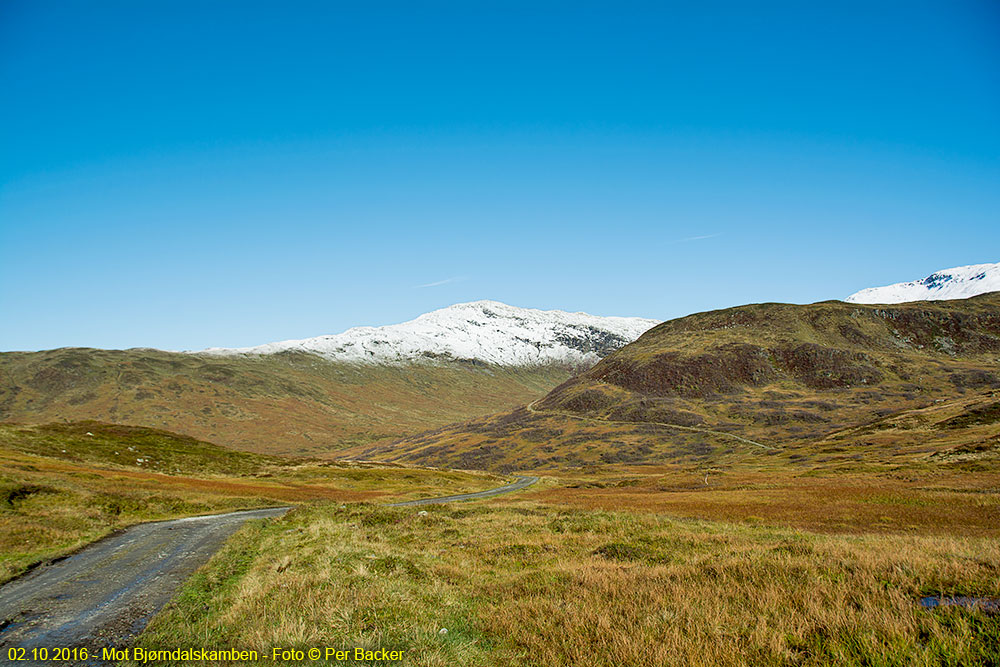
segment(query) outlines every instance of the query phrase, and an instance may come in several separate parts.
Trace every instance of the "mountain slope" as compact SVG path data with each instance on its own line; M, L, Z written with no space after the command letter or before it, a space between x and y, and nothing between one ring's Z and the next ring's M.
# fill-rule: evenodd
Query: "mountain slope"
M258 357L216 357L147 350L122 351L68 348L37 353L0 353L0 421L39 423L93 419L113 423L161 428L248 451L281 454L321 454L362 442L396 437L536 399L572 374L567 367L550 365L527 368L506 368L468 364L385 366L332 362L311 354L289 352Z
M399 365L419 361L471 360L502 366L524 366L553 364L590 365L636 338L658 322L637 318L592 316L587 314L519 308L493 301L478 301L455 305L425 314L409 322L381 327L356 327L341 334L273 343L247 348L210 348L203 353L215 355L262 355L290 351L312 353L334 361Z
M808 305L758 304L692 315L663 323L583 373L567 381L532 406L404 439L392 445L365 449L365 455L443 465L463 464L492 469L551 467L597 463L684 461L690 463L717 461L733 455L776 456L848 428L880 419L897 412L1000 389L1000 294L988 294L965 300L915 303L888 307L829 302Z
M963 299L982 294L1000 291L1000 263L970 265L938 271L921 280L865 289L845 298L848 303L876 304L881 303L899 303L926 300L940 300Z
M408 324L364 330L292 344L275 344L249 350L216 350L211 353L176 353L147 349L117 351L80 348L0 354L0 420L34 423L92 419L114 423L162 428L236 448L265 453L318 454L336 452L348 446L401 436L535 400L569 377L574 370L637 337L647 323L642 320L523 310L490 302L476 302L438 311Z

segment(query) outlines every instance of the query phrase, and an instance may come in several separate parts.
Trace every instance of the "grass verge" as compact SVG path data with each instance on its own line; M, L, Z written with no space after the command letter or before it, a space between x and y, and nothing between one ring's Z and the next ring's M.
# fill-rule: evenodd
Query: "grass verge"
M925 594L1000 597L1000 547L995 540L938 536L817 534L794 529L692 520L673 520L655 514L557 508L521 499L502 504L389 508L366 504L314 503L297 508L279 520L246 526L192 579L138 640L137 646L169 649L184 646L241 647L269 654L273 647L391 648L404 650L404 665L662 665L831 664L866 665L996 664L1000 659L1000 616L960 609L923 610L916 601Z

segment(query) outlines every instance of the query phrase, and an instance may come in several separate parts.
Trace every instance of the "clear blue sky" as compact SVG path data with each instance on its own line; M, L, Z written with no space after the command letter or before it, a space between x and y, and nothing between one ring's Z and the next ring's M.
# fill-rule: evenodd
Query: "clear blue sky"
M488 3L484 2L62 2L0 1L0 350L65 346L193 348L245 345L397 322L452 303L487 298L522 306L662 318L755 301L807 302L843 297L860 288L922 277L938 268L1000 260L1000 7L990 0L923 2Z

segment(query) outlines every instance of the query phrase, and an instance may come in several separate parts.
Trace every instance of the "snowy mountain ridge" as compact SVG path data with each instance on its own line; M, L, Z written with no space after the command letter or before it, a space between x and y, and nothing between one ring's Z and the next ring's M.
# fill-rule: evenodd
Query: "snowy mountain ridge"
M945 300L969 298L981 294L1000 290L1000 262L991 264L977 264L940 270L921 280L865 289L859 291L846 298L847 302L863 304L884 304L926 300Z
M574 364L592 364L617 349L636 339L659 321L640 318L592 316L588 314L520 308L493 301L477 301L458 304L422 315L411 321L389 326L352 328L340 334L271 343L247 348L208 348L198 354L223 355L265 355L288 351L312 353L334 361L395 365L419 361L473 360L503 366L519 366L555 363Z

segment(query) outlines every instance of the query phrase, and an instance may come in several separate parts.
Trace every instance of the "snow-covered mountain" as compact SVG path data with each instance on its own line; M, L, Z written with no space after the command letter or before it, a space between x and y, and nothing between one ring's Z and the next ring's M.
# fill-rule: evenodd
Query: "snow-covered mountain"
M1000 263L963 266L938 271L921 280L865 289L847 297L846 302L867 304L896 303L925 300L946 300L967 298L989 292L1000 291Z
M311 353L336 361L382 364L398 364L420 361L474 360L504 366L538 365L552 363L591 364L635 339L659 322L640 318L592 316L588 314L518 308L492 300L458 304L422 315L409 322L381 327L356 327L339 334L272 343L246 348L210 348L200 353L216 355L263 355L292 350Z

